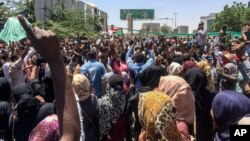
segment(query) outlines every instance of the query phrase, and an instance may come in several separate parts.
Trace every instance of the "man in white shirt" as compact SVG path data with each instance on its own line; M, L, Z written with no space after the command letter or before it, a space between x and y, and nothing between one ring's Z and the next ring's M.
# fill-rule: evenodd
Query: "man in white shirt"
M13 54L12 56L11 54L11 62L9 66L9 75L11 79L11 89L13 89L18 86L25 83L25 77L23 73L23 71L24 59L27 54L29 50L29 46L27 46L21 56L18 59L18 55Z
M205 51L205 46L207 43L207 31L208 30L204 29L204 23L202 22L200 22L199 25L196 35L196 40L197 38L198 45L200 49L199 56L200 54L199 58L200 57L202 56L204 51Z

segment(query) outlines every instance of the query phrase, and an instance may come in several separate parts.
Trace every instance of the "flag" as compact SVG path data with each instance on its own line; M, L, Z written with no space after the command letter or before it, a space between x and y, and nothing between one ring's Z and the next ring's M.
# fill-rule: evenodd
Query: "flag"
M119 36L123 36L124 34L123 33L123 29L121 28L114 33Z
M112 24L110 27L108 27L109 32L115 33L117 31L121 29L117 27L114 27Z

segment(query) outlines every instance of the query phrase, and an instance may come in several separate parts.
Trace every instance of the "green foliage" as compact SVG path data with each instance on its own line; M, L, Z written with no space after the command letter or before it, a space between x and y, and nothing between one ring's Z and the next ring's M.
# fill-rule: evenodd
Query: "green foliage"
M34 15L34 0L28 1L24 1L29 3L25 3L21 0L19 1L7 1L7 3L5 3L5 5L0 6L0 17L5 19L5 21L10 17L20 15L18 14L22 14L25 15L28 20L30 21L28 15L29 14Z
M6 21L8 17L12 16L10 14L10 12L8 8L8 7L5 6L5 5L1 5L3 6L0 6L0 17L4 19Z
M161 32L166 33L171 33L171 27L166 25L162 25L164 26L161 26Z
M248 8L246 4L241 3L233 2L233 4L231 7L227 5L225 6L224 7L223 11L218 14L217 15L215 20L213 24L212 24L210 29L213 31L219 31L223 25L227 25L228 26L228 30L233 31L241 31L241 27L243 27L244 23L249 20L250 20L250 8Z
M85 17L83 12L80 10L69 10L62 7L57 7L53 12L52 16L48 19L47 19L45 24L45 28L49 29L53 31L58 35L62 37L66 37L85 36L90 36L90 37L99 35L98 34L98 30L99 17L95 16L94 17L88 14L86 14L87 16Z
M84 14L82 10L70 10L66 9L62 1L58 0L56 8L54 8L51 12L50 10L51 15L45 15L46 17L44 25L35 21L31 18L29 18L33 16L28 16L28 14L34 15L34 0L30 0L28 4L21 1L10 4L14 5L14 8L11 9L6 6L0 6L0 16L7 19L7 18L12 16L16 16L21 13L23 13L32 24L39 27L44 27L53 31L58 35L62 37L77 36L85 36L92 37L97 36L99 35L99 31L101 31L101 26L100 17L89 13L86 13L86 17Z

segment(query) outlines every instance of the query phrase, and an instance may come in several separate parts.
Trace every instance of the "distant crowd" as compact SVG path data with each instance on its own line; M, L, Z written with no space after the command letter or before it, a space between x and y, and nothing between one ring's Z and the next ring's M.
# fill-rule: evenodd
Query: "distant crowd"
M200 141L229 141L229 125L242 124L250 124L250 59L250 24L246 23L242 30L242 37L235 39L226 33L227 27L223 26L218 37L208 37L207 32L204 28L204 23L200 23L197 32L192 38L166 37L162 36L152 37L121 37L104 35L96 39L66 38L62 40L57 40L52 32L41 30L41 38L27 38L17 42L0 43L0 140L7 141L13 140L18 141L56 141L60 139L63 133L73 131L75 123L79 126L79 140L84 141L187 141L195 140ZM69 124L64 124L71 114L77 114L76 121ZM70 115L69 108L75 104L77 110L72 110ZM63 67L60 67L60 57L63 57ZM72 86L73 95L69 95ZM59 102L64 105L59 106ZM65 96L59 92L65 93Z

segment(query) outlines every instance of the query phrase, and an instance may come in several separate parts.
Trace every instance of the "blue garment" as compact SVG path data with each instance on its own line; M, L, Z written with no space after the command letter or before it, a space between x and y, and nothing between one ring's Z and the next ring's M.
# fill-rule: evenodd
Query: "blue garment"
M212 104L212 108L215 122L218 127L218 129L215 137L215 141L228 141L230 137L230 133L229 131L230 125L234 125L237 124L240 119L246 115L250 113L250 100L244 95L231 90L224 90L226 91L222 91L218 94L215 97Z
M81 65L80 72L81 74L85 74L88 78L90 80L91 84L94 89L95 93L96 96L99 97L102 95L102 76L106 73L106 69L105 69L104 65L96 60L89 60L87 63L82 66Z
M148 49L147 54L149 58L146 63L134 63L132 59L133 51L134 53L134 48L130 48L127 54L126 55L126 62L128 66L128 68L131 70L135 77L136 77L145 70L145 69L153 64L154 64L155 57L154 56L151 51L149 51ZM135 83L136 92L137 91L139 90L141 86L141 83L138 78Z

